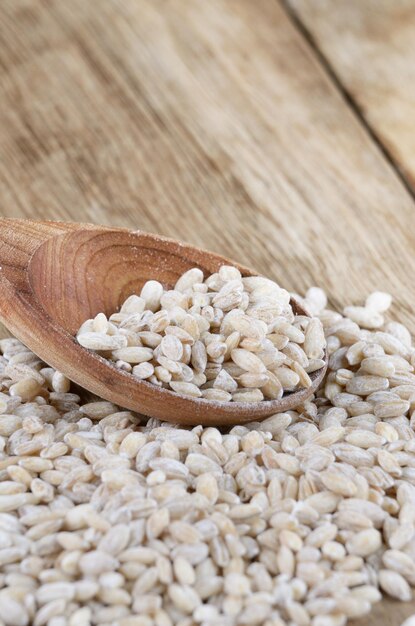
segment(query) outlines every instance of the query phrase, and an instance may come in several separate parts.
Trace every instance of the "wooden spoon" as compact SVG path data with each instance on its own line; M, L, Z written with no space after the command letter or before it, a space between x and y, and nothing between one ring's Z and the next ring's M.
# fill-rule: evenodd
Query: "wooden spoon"
M273 414L295 408L309 398L323 380L326 367L311 374L312 384L310 388L287 394L281 399L251 404L230 402L224 403L186 397L137 379L118 369L106 359L80 346L74 337L82 322L102 311L110 316L131 293L139 293L144 282L154 278L171 289L180 275L192 267L200 267L206 275L217 271L222 264L233 264L246 276L256 273L218 255L172 240L143 232L85 224L7 219L0 219L0 319L11 332L43 360L89 391L118 405L146 415L182 424L236 424L260 419ZM307 314L299 303L292 299L291 304L298 314Z

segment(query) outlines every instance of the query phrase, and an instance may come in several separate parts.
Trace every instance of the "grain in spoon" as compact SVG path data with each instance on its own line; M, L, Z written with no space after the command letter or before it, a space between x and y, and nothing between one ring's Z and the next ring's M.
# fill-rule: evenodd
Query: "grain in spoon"
M169 239L147 233L85 224L3 219L0 223L0 285L3 297L0 302L0 319L12 333L45 361L86 389L109 401L143 414L182 424L232 424L258 420L275 413L292 409L305 401L317 388L325 374L325 367L311 374L312 386L284 395L281 399L249 404L236 402L222 403L198 398L193 399L139 380L113 366L109 361L79 345L73 337L83 321L101 311L108 315L115 311L128 296L138 292L147 280L156 279L164 285L172 287L183 273L193 267L198 267L206 274L210 274L229 261L221 256ZM296 314L307 314L298 302L292 299L291 305ZM245 276L258 275L248 268L232 263Z

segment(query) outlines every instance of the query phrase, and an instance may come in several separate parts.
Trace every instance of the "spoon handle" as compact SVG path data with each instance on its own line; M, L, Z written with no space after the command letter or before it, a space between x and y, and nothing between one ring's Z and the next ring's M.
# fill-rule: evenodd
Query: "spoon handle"
M49 238L76 228L76 224L71 224L52 222L1 218L0 223L0 291L2 295L0 302L0 321L6 326L8 330L26 344L35 334L41 336L41 330L44 324L36 304L28 273L28 267L31 258L38 248Z

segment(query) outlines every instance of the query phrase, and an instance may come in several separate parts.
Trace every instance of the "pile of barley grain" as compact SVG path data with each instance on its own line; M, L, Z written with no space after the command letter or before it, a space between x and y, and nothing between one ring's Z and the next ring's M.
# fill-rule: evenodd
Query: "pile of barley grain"
M341 626L350 618L366 615L383 592L399 600L410 600L415 582L415 353L408 330L396 322L385 323L382 316L390 301L384 294L370 296L367 307L347 309L347 313L364 327L325 308L325 296L314 288L307 293L306 305L322 320L331 358L325 388L297 411L278 414L263 421L222 432L215 428L179 428L153 420L141 426L139 417L103 401L83 404L62 375L45 366L16 339L1 340L0 375L0 624L8 626L250 626Z
M144 284L140 296L132 295L124 303L119 311L108 318L102 313L84 323L78 332L77 339L83 347L97 351L134 376L184 395L222 402L255 402L281 398L284 392L312 386L309 374L324 366L325 339L320 319L295 314L290 303L290 294L271 280L259 276L243 277L237 268L223 265L218 272L204 279L203 272L197 268L190 269L180 277L173 290L165 290L159 281L151 280Z

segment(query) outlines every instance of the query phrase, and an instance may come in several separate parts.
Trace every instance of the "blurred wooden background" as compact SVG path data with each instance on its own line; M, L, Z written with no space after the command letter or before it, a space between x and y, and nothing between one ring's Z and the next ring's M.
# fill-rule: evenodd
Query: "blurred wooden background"
M0 0L0 215L85 221L144 229L181 239L221 252L272 276L289 289L301 292L313 283L328 289L333 306L362 301L371 289L389 290L395 297L394 315L415 330L414 309L415 179L415 0L174 0ZM385 603L360 624L398 626L414 606Z

